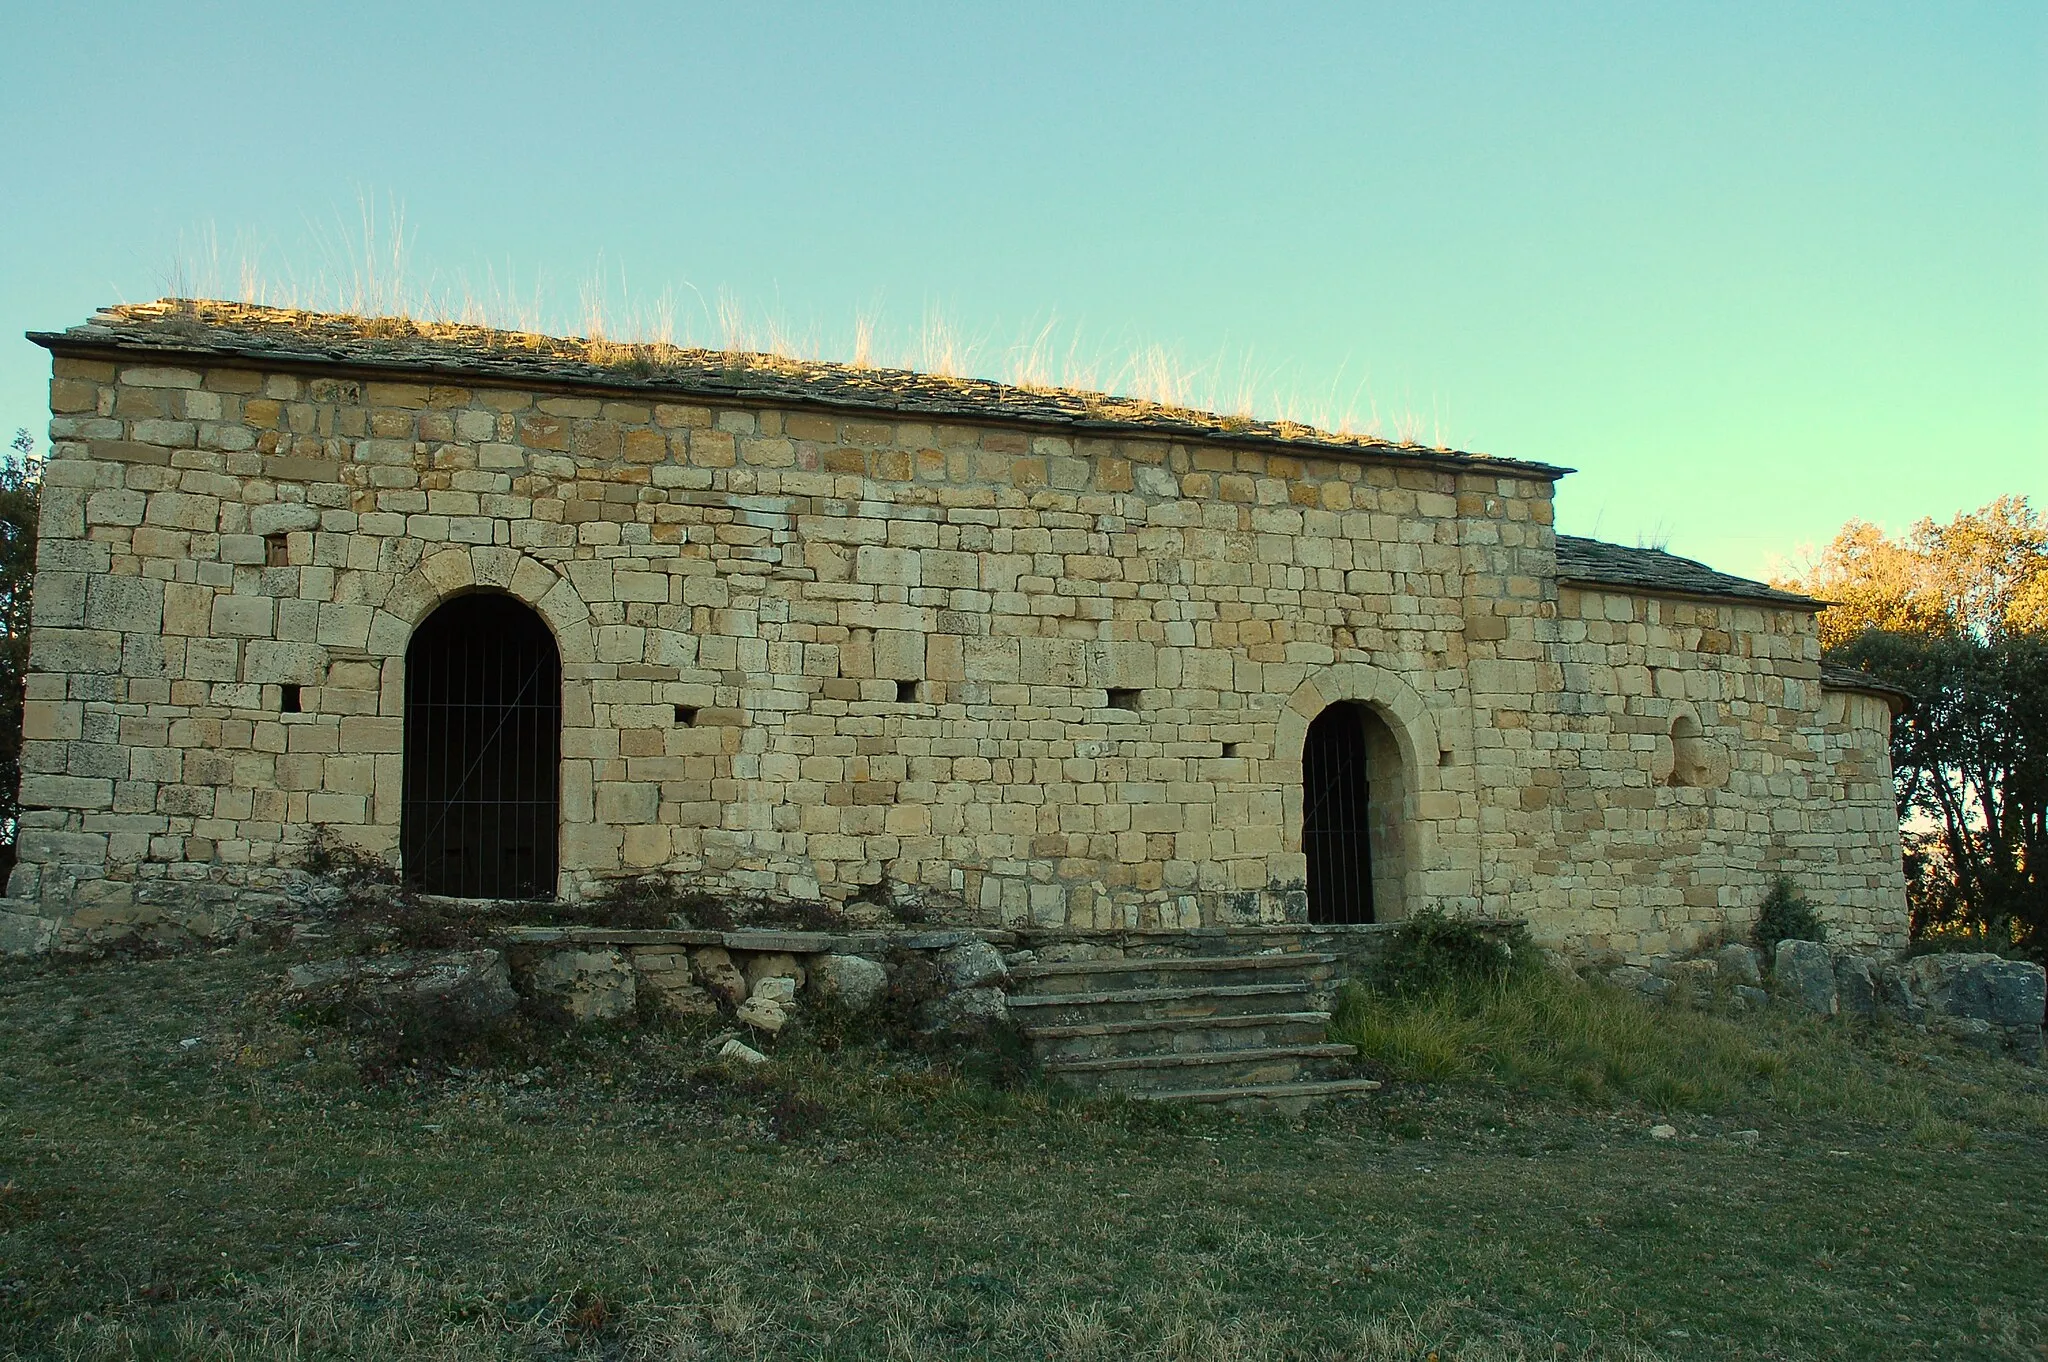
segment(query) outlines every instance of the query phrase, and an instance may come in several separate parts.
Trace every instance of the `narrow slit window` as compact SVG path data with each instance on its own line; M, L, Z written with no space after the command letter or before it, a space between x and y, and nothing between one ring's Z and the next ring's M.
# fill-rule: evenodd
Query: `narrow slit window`
M281 533L277 533L264 536L265 556L265 565L269 567L282 567L290 565L290 557L288 535Z
M1140 691L1135 688L1108 688L1106 707L1135 713L1140 707Z
M303 712L302 705L302 686L296 683L281 684L280 711L284 713L295 714Z
M690 727L696 724L699 711L697 706L677 704L673 708L675 726Z
M915 703L919 698L918 690L919 684L916 680L898 680L896 684L896 698L899 703Z

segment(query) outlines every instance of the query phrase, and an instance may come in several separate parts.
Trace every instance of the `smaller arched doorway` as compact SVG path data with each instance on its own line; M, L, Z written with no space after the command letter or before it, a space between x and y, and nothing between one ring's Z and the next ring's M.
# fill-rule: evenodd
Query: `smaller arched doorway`
M424 892L461 897L525 899L550 897L555 893L558 863L561 663L553 637L542 619L520 600L500 593L457 596L435 609L416 629L406 652L404 765L401 851L406 881Z
M1329 705L1309 724L1303 750L1303 835L1309 920L1318 924L1358 924L1403 918L1403 873L1405 866L1405 788L1398 746L1384 720L1364 703L1344 702Z

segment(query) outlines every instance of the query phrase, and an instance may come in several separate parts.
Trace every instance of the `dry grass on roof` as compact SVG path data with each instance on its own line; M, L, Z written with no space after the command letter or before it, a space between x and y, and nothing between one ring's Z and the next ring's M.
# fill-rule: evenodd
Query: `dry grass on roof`
M1333 431L1286 419L1259 419L1097 391L801 358L777 351L695 348L662 341L628 342L597 336L557 336L470 323L318 311L219 300L167 299L109 307L64 335L65 341L381 366L688 391L706 394L790 399L930 416L978 416L1076 426L1143 428L1174 435L1241 439L1435 459L1451 458L1547 472L1543 466L1364 433Z

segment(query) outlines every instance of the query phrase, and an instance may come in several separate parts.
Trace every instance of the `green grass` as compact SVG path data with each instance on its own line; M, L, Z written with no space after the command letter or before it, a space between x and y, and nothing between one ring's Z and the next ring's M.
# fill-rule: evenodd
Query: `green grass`
M1986 1125L2039 1132L2048 1126L2048 1106L2040 1091L2000 1082L2005 1066L1967 1061L1910 1029L1882 1023L1829 1022L1775 1006L1752 1014L1734 1009L1726 995L1696 997L1682 984L1667 1003L1652 1002L1630 991L1546 969L1531 969L1491 980L1465 979L1403 995L1350 986L1340 1001L1331 1036L1350 1042L1393 1077L1417 1082L1490 1081L1525 1092L1601 1104L1635 1102L1666 1111L1717 1113L1740 1112L1874 1122L1932 1130Z
M702 1030L594 1031L469 1072L366 1085L340 1037L281 1024L268 997L286 957L233 954L0 971L0 1355L41 1358L1063 1358L1067 1359L2035 1357L2048 1329L2044 1092L2040 1076L1908 1036L1827 1035L1788 1019L1739 1024L1704 1014L1631 1013L1563 990L1438 1011L1451 1044L1355 1004L1345 1017L1463 1076L1326 1107L1300 1123L1070 1100L1033 1087L999 1091L890 1050L785 1045L768 1071L734 1075L709 1062ZM1648 1094L1683 1089L1688 1048L1712 1040L1697 1094L1667 1105ZM1592 1101L1570 1095L1589 1068L1603 1075Z

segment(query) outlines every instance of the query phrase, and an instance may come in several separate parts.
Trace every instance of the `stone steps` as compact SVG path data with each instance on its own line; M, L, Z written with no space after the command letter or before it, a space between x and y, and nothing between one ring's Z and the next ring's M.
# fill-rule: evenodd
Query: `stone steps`
M1199 943L1238 945L1231 953L1134 955L1127 947L1113 958L1022 963L1012 968L1019 990L1008 999L1011 1011L1053 1082L1084 1091L1160 1099L1294 1108L1325 1097L1370 1090L1376 1083L1333 1075L1330 1069L1355 1055L1352 1046L1327 1041L1328 1012L1316 1005L1315 995L1331 983L1338 956L1322 952L1270 948L1244 954L1241 943L1219 935Z
M1049 1076L1074 1086L1099 1092L1164 1091L1187 1090L1191 1082L1206 1090L1227 1086L1261 1086L1292 1082L1309 1076L1313 1061L1349 1058L1355 1053L1350 1045L1324 1043L1316 1044L1126 1056L1108 1058L1048 1061L1044 1067Z
M1177 987L1192 979L1206 986L1287 982L1316 983L1328 978L1335 955L1302 952L1275 952L1262 954L1184 958L1127 958L1081 962L1020 965L1011 971L1019 983L1042 994L1118 992Z
M1084 1059L1310 1043L1323 1039L1330 1014L1317 1011L1262 1012L1206 1017L1147 1019L1067 1025L1048 1024L1035 1027L1031 1035L1040 1055L1047 1060Z

